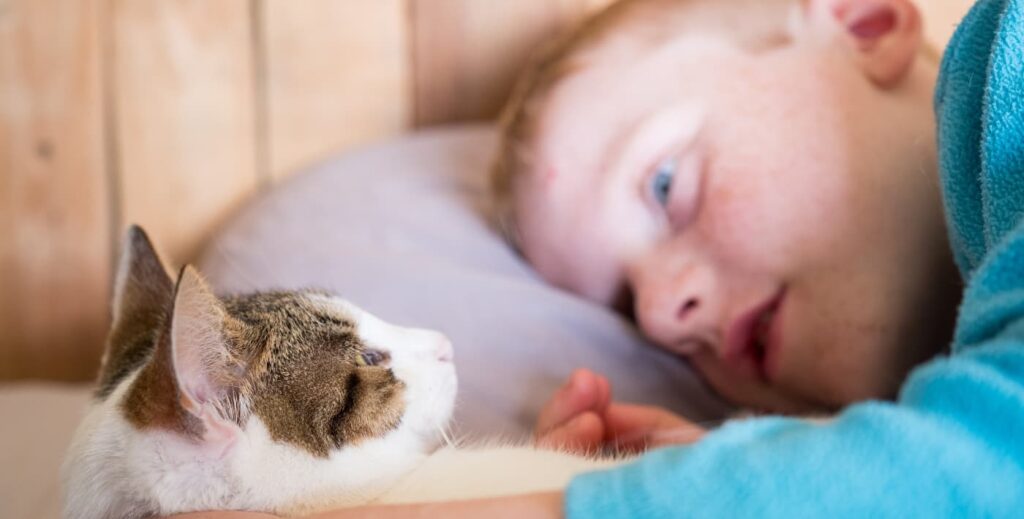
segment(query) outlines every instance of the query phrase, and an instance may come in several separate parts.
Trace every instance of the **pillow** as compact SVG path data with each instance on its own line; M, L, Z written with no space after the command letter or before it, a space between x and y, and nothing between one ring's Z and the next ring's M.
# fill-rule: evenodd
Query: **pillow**
M438 329L453 340L460 389L455 415L455 431L475 437L496 435L519 440L527 435L540 408L575 367L587 367L610 378L615 399L662 406L701 422L720 419L728 408L705 388L686 363L647 344L628 321L607 309L546 285L490 226L487 171L497 138L491 127L471 126L427 131L344 156L289 179L250 203L211 240L198 265L219 293L312 287L330 290L394 324Z

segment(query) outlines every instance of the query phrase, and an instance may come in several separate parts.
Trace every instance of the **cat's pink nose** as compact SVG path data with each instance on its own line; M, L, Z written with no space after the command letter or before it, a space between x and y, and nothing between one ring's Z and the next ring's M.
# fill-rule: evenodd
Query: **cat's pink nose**
M442 337L437 342L436 350L435 350L437 359L442 362L452 362L454 355L453 347L449 339Z

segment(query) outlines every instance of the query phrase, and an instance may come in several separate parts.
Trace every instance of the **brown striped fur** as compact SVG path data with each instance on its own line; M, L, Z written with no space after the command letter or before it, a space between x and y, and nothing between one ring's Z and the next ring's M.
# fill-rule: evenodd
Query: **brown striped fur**
M359 337L352 318L339 309L315 302L318 291L272 292L217 298L190 266L182 270L175 286L144 232L136 226L129 229L115 292L114 320L101 373L98 398L105 399L122 380L138 371L119 407L129 423L140 429L165 429L196 438L206 433L201 416L203 405L210 405L241 427L251 413L261 418L276 441L288 442L318 456L327 456L331 449L381 435L398 426L404 412L403 385L393 374L384 355L365 357L370 350ZM375 365L364 360L369 358L381 361Z

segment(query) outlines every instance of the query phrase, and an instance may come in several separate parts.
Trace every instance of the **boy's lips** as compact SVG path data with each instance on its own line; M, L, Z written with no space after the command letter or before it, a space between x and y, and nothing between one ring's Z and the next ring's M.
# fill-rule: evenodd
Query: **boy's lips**
M737 372L753 377L757 377L764 382L771 382L775 375L779 350L781 344L779 311L785 295L785 289L781 288L770 297L741 314L727 330L722 357L725 363Z

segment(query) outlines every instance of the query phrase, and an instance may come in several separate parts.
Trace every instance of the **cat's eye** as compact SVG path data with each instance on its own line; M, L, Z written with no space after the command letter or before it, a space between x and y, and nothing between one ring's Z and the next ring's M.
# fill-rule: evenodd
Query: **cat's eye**
M650 191L653 198L663 207L667 206L673 182L678 166L678 159L674 157L663 160L659 163L650 181Z
M377 366L386 362L390 357L387 353L379 350L371 349L366 349L362 351L357 359L357 364L361 366Z

